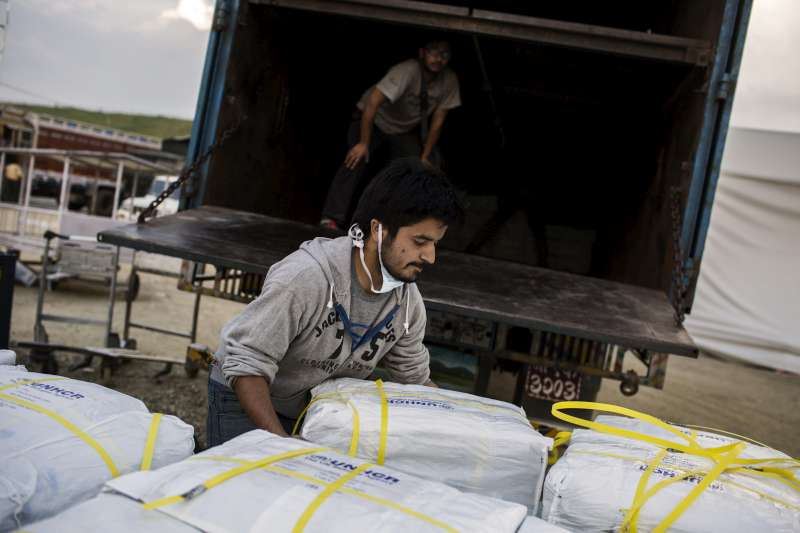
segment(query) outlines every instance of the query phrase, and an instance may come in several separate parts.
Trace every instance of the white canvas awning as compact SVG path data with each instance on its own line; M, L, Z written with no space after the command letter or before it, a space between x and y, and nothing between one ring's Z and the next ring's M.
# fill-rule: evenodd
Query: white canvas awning
M800 134L732 128L728 136L692 313L686 320L687 329L701 350L765 366L800 373L800 221Z

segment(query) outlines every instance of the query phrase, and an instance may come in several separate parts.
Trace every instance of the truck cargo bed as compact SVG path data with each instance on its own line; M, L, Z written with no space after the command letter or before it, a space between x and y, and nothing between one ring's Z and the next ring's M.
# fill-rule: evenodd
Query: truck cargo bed
M507 324L616 344L639 350L649 350L679 355L696 356L697 350L685 330L675 324L672 307L662 291L460 253L443 250L437 254L437 263L422 274L419 284L427 307ZM132 225L101 232L97 239L106 243L252 273L266 273L270 266L296 249L300 243L320 235L334 236L319 228L293 221L218 207L204 206L137 225Z

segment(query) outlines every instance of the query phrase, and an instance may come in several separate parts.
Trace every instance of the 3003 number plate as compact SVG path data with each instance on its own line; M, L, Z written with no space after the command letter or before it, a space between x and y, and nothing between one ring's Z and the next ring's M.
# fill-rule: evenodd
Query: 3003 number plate
M552 401L570 401L579 399L580 394L581 376L577 371L572 370L558 369L550 367L531 365L528 371L525 390L527 395L533 398Z

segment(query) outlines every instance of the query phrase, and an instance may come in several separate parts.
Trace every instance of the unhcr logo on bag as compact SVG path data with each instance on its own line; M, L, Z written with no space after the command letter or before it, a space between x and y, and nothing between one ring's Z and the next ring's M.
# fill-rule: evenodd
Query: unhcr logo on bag
M388 405L398 406L417 407L448 410L452 410L455 408L446 402L434 400L411 398L391 398L387 400Z
M311 455L305 458L313 462L345 471L354 471L360 466L342 460L336 459L321 455ZM369 469L362 472L360 475L368 477L373 480L392 485L401 482L398 478L373 470Z
M79 393L54 385L47 383L30 383L26 386L62 397L76 400L85 398L85 396Z
M683 474L684 472L671 469L662 466L658 466L652 469L652 473L663 478L675 478L679 475ZM683 482L695 485L699 484L704 479L703 475L693 474L682 479ZM724 486L719 482L715 480L708 487L709 490L724 492ZM648 469L649 465L642 463L637 463L636 468L640 471L644 472Z

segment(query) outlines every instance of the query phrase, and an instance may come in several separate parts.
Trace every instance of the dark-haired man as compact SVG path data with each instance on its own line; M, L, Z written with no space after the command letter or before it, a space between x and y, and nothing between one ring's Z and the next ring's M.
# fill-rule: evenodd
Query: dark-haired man
M365 92L358 103L348 133L348 151L345 160L332 181L322 212L321 225L333 229L340 229L346 220L353 196L364 175L366 164L376 154L388 156L388 160L404 157L416 156L427 162L431 162L448 111L461 105L458 78L448 66L451 56L451 49L448 41L434 40L419 49L418 58L404 61L392 67L380 81ZM431 115L430 128L426 123Z
M301 248L270 268L260 296L224 327L209 384L208 443L212 447L248 430L260 428L285 436L295 420L308 400L310 388L333 377L367 378L381 360L395 382L430 385L429 353L422 343L426 325L426 311L415 281L425 267L435 262L437 245L450 225L463 215L451 184L443 174L418 158L405 158L394 161L369 184L359 201L348 236L333 239L319 238L301 244Z

